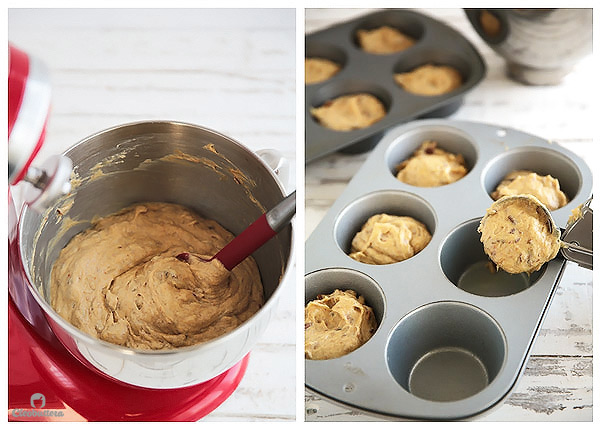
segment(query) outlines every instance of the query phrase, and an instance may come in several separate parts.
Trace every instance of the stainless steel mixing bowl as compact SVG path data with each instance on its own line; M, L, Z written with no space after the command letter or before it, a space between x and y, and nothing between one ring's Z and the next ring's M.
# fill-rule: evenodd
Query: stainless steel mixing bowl
M49 304L49 281L52 266L60 251L73 236L88 227L93 217L107 215L136 202L159 201L176 203L191 207L204 216L217 220L235 235L283 198L284 190L276 175L261 158L236 141L203 127L176 122L152 121L117 126L86 138L65 152L74 164L73 192L42 214L24 207L19 224L19 247L30 293L41 308L54 333L71 353L86 366L121 382L149 388L178 388L206 381L230 368L248 353L270 322L292 254L292 225L287 227L253 254L259 268L265 291L265 305L252 317L230 333L208 342L188 347L165 351L139 351L111 344L89 336L62 319Z
M592 52L592 9L579 8L575 9L551 8L553 9L466 9L467 16L473 27L486 43L506 60L508 76L520 82L535 85L543 85L558 84L572 69L577 62Z

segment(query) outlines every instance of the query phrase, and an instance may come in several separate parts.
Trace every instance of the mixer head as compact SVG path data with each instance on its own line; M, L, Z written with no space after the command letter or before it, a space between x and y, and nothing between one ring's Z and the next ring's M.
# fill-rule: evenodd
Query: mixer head
M72 163L70 159L60 156L51 157L40 169L31 166L44 141L47 121L50 105L51 90L48 71L42 62L9 44L8 107L8 128L9 132L8 147L9 185L14 185L23 180L33 185L33 190L29 193L24 201L36 210L44 210L50 202L70 191L69 179L72 168Z

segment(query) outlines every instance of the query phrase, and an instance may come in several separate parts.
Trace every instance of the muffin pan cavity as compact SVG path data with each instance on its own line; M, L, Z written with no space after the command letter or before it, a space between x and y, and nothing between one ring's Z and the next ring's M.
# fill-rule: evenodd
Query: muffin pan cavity
M326 360L343 358L346 355L354 353L362 347L369 343L378 330L385 313L385 299L382 291L378 284L370 277L361 272L343 268L330 268L310 273L305 276L305 306L317 299L321 299L321 295L331 295L336 289L345 292L350 290L356 292L356 299L364 298L364 304L372 309L375 320L375 330L370 338L363 344L339 357L331 357L331 353L326 358L322 354L314 362ZM310 325L305 324L305 331ZM305 323L307 320L305 312Z
M398 384L413 395L427 400L441 402L456 401L470 397L482 390L493 381L500 371L506 357L506 344L503 332L497 323L488 315L474 306L459 302L437 302L418 308L400 321L391 334L386 351L388 369Z
M328 269L320 270L310 273L305 276L305 304L317 298L318 295L325 295L333 293L337 289L344 291L349 290L355 291L358 295L364 297L366 305L372 308L379 327L384 316L385 310L385 300L383 292L378 284L370 277L361 272L344 268L330 268Z
M433 237L436 226L436 217L432 207L423 199L411 193L399 191L382 190L361 197L349 204L340 214L334 226L334 238L340 250L349 255L353 237L362 227L371 216L384 213L390 215L411 217L424 224Z
M485 74L485 66L481 57L468 40L449 26L420 13L404 9L384 9L305 36L306 58L322 54L330 59L343 61L343 70L323 83L306 85L305 92L306 163L330 153L342 150L349 153L361 152L372 149L380 139L383 132L397 125L419 117L441 117L449 115L460 107L464 95L482 80ZM309 110L335 97L369 89L368 84L378 88L378 92L370 90L365 91L378 97L385 104L387 113L384 118L368 127L347 132L338 132L322 126L313 119ZM394 80L393 73L428 63L453 66L460 72L463 78L462 86L449 93L435 96L418 96L404 91ZM389 54L370 54L359 47L356 36L358 29L371 30L385 25L395 28L416 40L415 44L400 52Z
M387 90L379 86L367 82L355 80L336 82L322 86L319 90L315 92L311 102L311 107L319 107L325 103L341 96L364 93L369 94L377 98L383 105L387 113L391 109L392 99ZM332 129L328 130L337 133L345 133L348 131L337 131ZM322 127L314 117L313 121L317 124Z
M387 13L374 13L360 19L351 32L351 39L355 46L362 51L362 48L359 42L358 33L361 29L369 31L385 26L393 28L410 37L416 41L414 45L401 52L405 52L418 44L425 32L425 23L416 17L410 14L396 13L400 11L387 11ZM375 54L363 51L366 55L393 55L395 54Z
M393 74L411 72L417 68L428 64L436 66L448 66L454 68L461 76L463 83L469 81L472 74L472 67L470 63L458 55L453 55L449 52L436 50L420 50L416 55L400 58L393 68ZM424 95L411 94L415 96L422 97ZM460 87L453 91L459 91ZM434 96L425 96L429 98ZM435 95L439 97L441 95Z
M436 141L439 148L453 154L459 154L463 156L468 172L476 165L478 156L476 144L469 136L459 129L452 127L437 127L422 127L411 132L408 132L396 139L390 146L386 152L385 159L388 169L395 178L398 172L398 165L412 156L415 150L419 148L424 141L431 140Z
M435 420L455 420L472 418L500 404L515 385L526 364L528 356L566 264L560 255L529 276L493 272L484 253L477 228L480 220L492 203L489 193L508 171L525 168L557 177L570 199L566 206L551 213L558 227L565 227L571 210L587 200L592 192L592 174L584 161L571 152L544 139L509 128L470 122L429 119L415 121L389 130L307 240L305 246L306 300L316 294L312 273L345 270L362 274L376 284L365 298L376 309L379 301L385 304L377 332L367 343L345 356L325 361L305 361L307 389L321 396L353 408L386 417ZM353 236L370 216L382 212L413 217L426 225L433 237L423 250L407 260L387 265L372 265L358 262L347 256ZM393 168L412 153L423 140L434 139L447 151L463 154L469 170L468 174L451 185L421 189L401 182L393 176ZM330 293L337 286L326 286Z
M507 174L515 170L530 170L542 176L550 175L559 180L561 190L565 193L569 201L576 197L582 188L583 177L577 164L568 156L554 149L556 145L548 142L546 147L522 147L514 148L492 159L486 167L482 179L483 187L488 194L492 193Z
M341 49L335 46L326 43L318 42L309 43L305 46L305 59L313 58L317 58L329 60L335 63L340 66L340 70L338 74L342 72L346 63L347 59L345 52Z
M440 251L440 265L446 277L456 286L461 289L473 294L490 297L506 296L523 291L535 283L542 276L544 268L530 274L510 274L501 270L497 271L494 265L484 252L477 229L481 218L477 218L460 225L450 233L442 245Z

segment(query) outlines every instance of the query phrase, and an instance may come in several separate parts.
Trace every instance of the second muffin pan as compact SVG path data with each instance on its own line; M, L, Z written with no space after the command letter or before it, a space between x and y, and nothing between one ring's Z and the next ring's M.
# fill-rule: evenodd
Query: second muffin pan
M557 144L516 130L478 123L430 119L415 121L388 131L306 242L305 301L309 302L319 294L328 294L337 289L354 289L373 309L379 326L372 338L353 352L333 360L305 360L307 388L326 398L366 412L399 418L444 420L465 419L478 415L501 403L518 380L567 262L560 255L530 275L486 274L487 259L477 231L479 221L493 201L490 194L506 174L514 170L526 169L557 178L569 201L567 205L551 213L558 227L564 228L573 209L587 200L592 191L592 173L583 160ZM431 241L423 250L407 260L389 265L369 265L355 261L348 256L352 238L370 216L380 213L413 217L426 225L432 235ZM469 172L457 182L434 188L420 188L400 182L394 176L396 166L410 155L425 140L436 140L441 148L464 156Z
M328 59L340 64L342 68L334 77L320 83L305 86L306 163L330 153L342 149L351 152L358 152L370 149L379 140L386 129L419 117L442 117L450 115L460 107L464 95L484 78L485 66L480 55L467 39L455 30L440 22L420 13L403 9L387 9L369 14L306 36L306 58L318 57ZM366 128L349 131L336 131L320 125L310 113L311 107L317 107L337 97L361 92L368 93L378 98L386 108L386 117ZM406 72L425 64L446 65L457 69L463 77L463 85L450 93L434 96L415 95L405 91L394 80L394 73ZM416 39L416 44L401 52L384 55L364 52L359 45L356 34L359 29L374 29L385 25L395 28Z

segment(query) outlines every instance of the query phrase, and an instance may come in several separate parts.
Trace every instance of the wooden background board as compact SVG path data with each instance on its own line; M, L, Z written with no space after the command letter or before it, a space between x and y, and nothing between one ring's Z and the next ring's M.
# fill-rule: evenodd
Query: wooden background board
M544 322L523 376L505 403L480 419L484 421L590 421L592 417L592 272L569 263ZM464 105L450 118L503 125L556 141L584 159L594 171L598 169L598 158L593 156L593 139L597 118L593 116L593 98L590 89L595 85L591 57L584 59L561 85L548 87L525 86L507 79L504 70L504 61L484 43L472 28L463 11L459 9L430 9L420 11L449 25L462 33L477 48L487 65L487 77L465 97ZM306 240L369 154L356 155L331 154L306 166L306 207L305 238ZM307 393L305 399L306 421L377 421L378 419L324 401L317 396ZM305 13L305 32L310 33L372 11L367 9L307 9Z
M253 150L269 148L281 151L291 164L291 181L287 187L289 192L295 188L296 138L296 83L295 54L296 44L295 13L294 9L250 10L224 9L155 9L10 9L8 16L9 41L42 60L50 70L52 85L52 109L45 143L34 165L40 164L50 155L59 153L89 135L115 125L141 120L164 119L189 122L217 130L241 142ZM247 372L238 388L230 398L204 420L251 421L294 420L296 415L295 304L295 265L285 282L273 322L251 353Z

